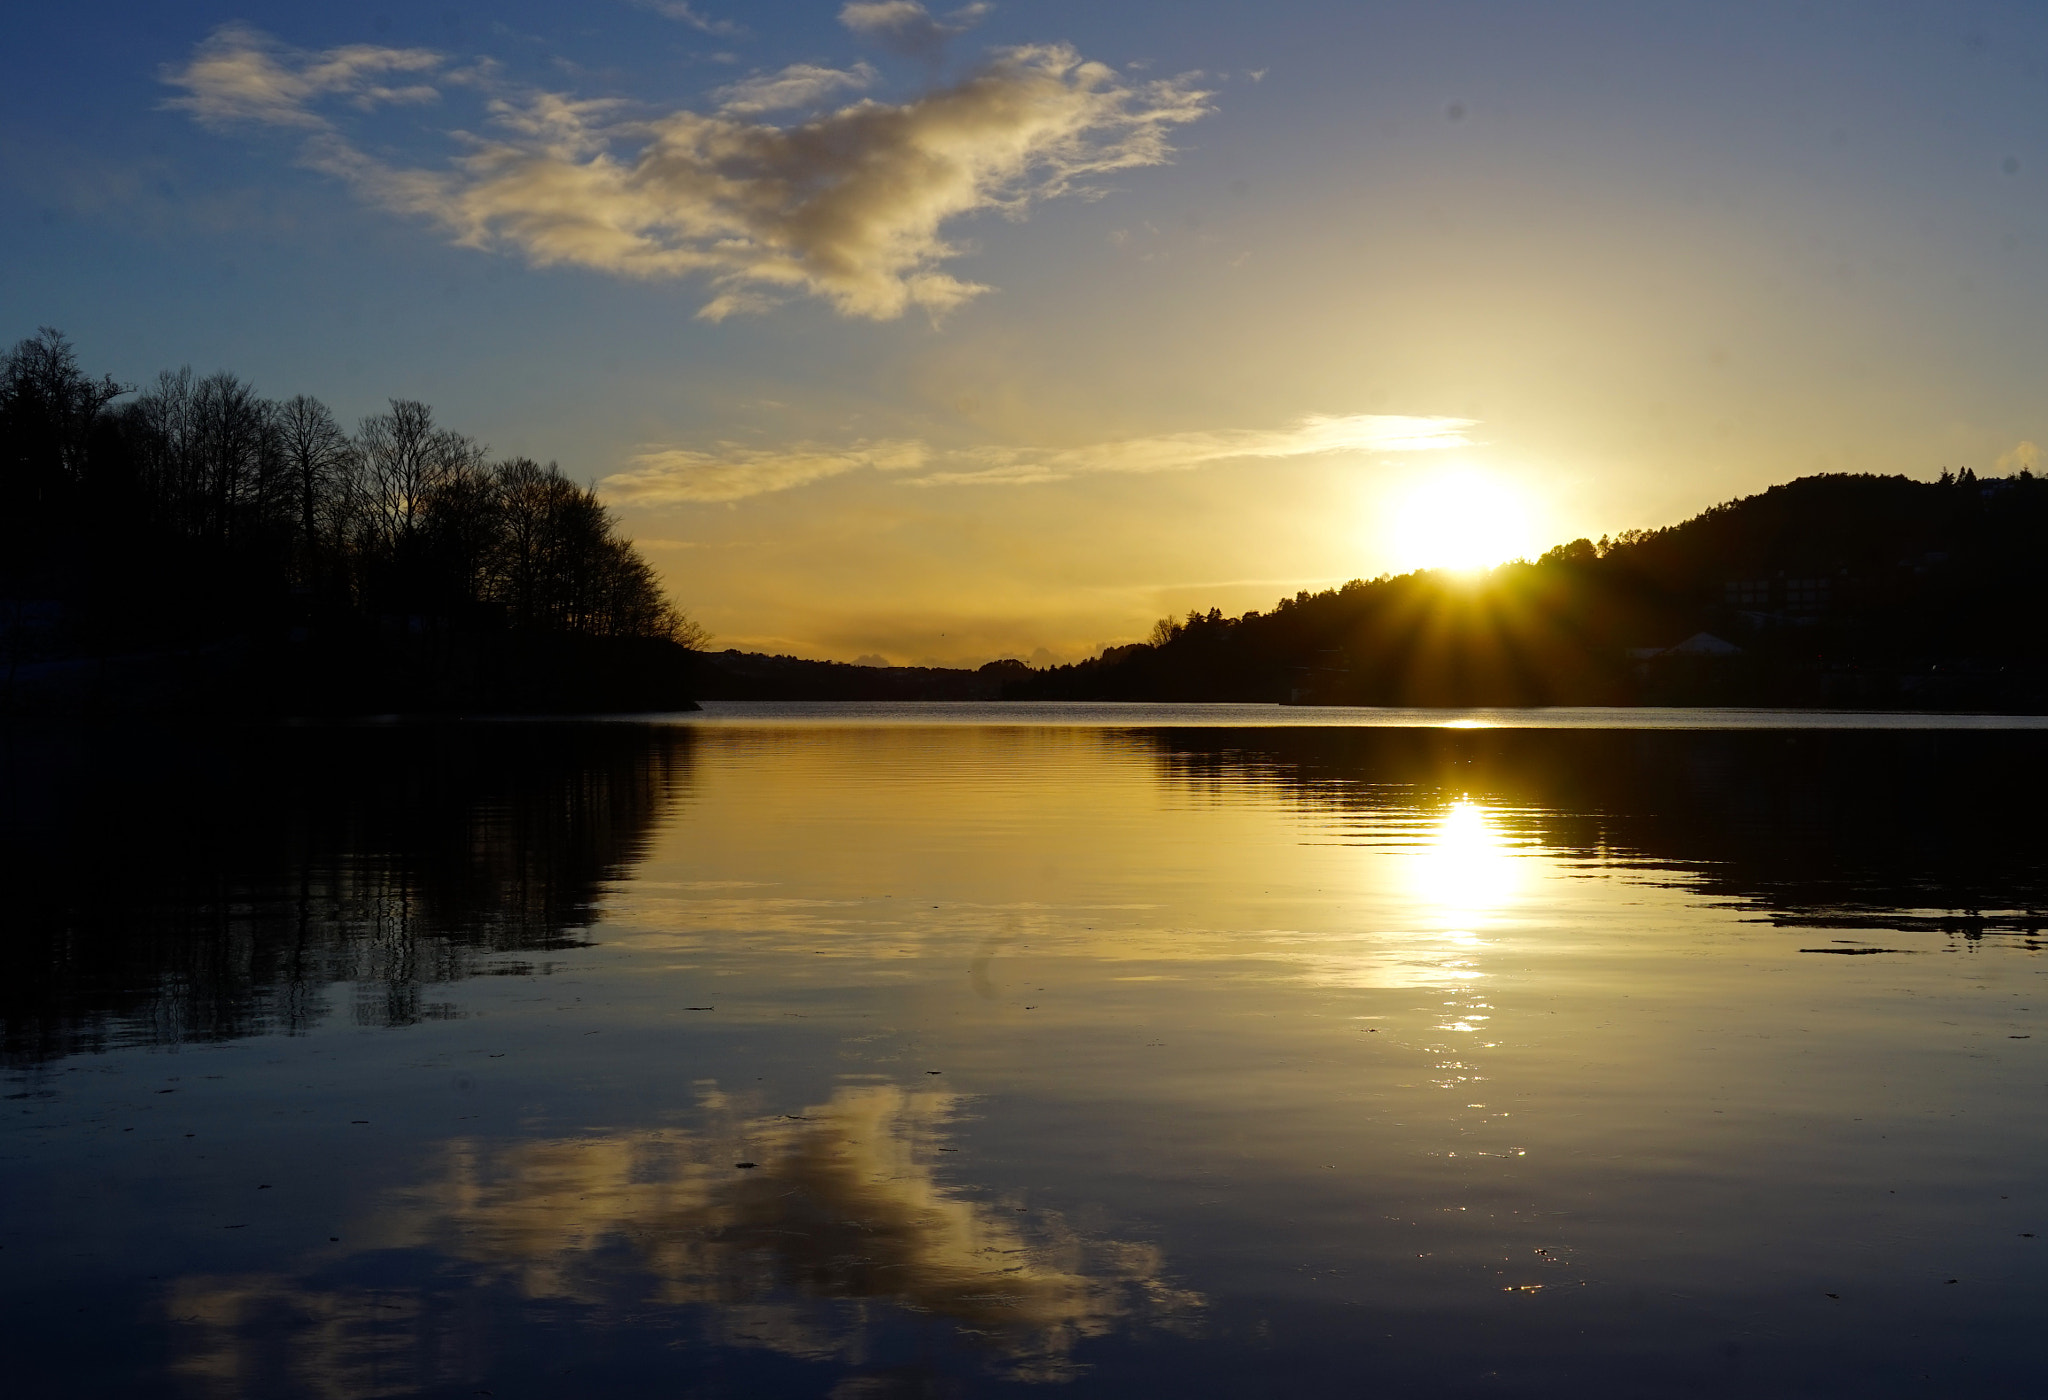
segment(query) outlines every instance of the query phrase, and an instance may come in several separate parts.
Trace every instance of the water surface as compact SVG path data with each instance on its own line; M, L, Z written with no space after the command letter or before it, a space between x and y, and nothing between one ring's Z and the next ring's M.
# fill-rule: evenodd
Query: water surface
M1001 727L1168 728L1514 728L1626 730L2048 730L2048 715L1964 714L1938 712L1717 707L1598 706L1502 707L1461 709L1354 706L1296 706L1273 703L1033 702L707 701L698 712L668 717L670 721L702 726L787 727L991 725Z
M14 733L5 742L4 1121L0 1144L0 1332L27 1394L211 1396L1437 1394L2037 1394L2047 1221L2041 963L2048 735L1978 721L1893 729L1547 725L1215 728L1213 706L1130 722L1016 721L730 706L671 724L372 726L215 735Z

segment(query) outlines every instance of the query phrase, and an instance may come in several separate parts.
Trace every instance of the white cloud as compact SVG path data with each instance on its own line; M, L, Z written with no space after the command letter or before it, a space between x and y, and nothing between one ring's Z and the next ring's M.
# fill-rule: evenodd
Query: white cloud
M990 446L941 452L915 440L896 440L836 449L808 443L775 450L726 444L714 451L664 449L633 457L630 470L605 479L601 485L612 498L639 504L730 501L784 490L863 469L907 473L901 484L925 487L965 485L1027 485L1061 481L1092 474L1184 471L1227 460L1296 458L1339 452L1385 453L1437 450L1468 445L1469 419L1396 415L1311 415L1284 429L1238 429L1177 433L1059 449Z
M866 63L860 63L844 70L809 64L793 64L775 73L746 78L715 90L712 95L719 100L722 114L744 115L812 106L844 90L862 90L872 85L878 74Z
M743 27L731 21L711 18L700 13L686 0L633 0L636 4L708 34L722 36L737 36L746 33Z
M2042 449L2030 440L2023 440L1996 458L1996 469L2007 475L2014 475L2021 471L2034 472L2040 467L2043 455Z
M330 124L310 109L310 104L322 98L345 97L358 108L367 109L381 103L432 102L440 93L424 82L395 86L377 80L387 76L430 73L444 66L444 56L428 50L352 45L313 54L286 48L258 31L230 23L201 43L186 68L162 75L167 84L185 89L187 95L167 100L166 107L191 113L201 123L217 129L246 123L322 129Z
M853 0L843 5L838 18L851 31L899 53L934 62L942 55L947 41L972 27L994 8L990 3L973 3L955 11L941 21L915 0Z
M783 127L748 117L774 100L770 91L734 85L725 111L629 118L619 105L544 92L490 101L490 135L455 134L465 147L450 169L396 167L365 152L313 107L324 97L372 98L372 73L426 70L444 61L424 51L350 48L311 54L286 50L251 29L229 26L204 43L191 65L165 79L187 92L173 103L211 125L252 122L307 131L301 162L346 180L367 200L435 222L462 246L513 249L538 266L568 265L641 278L705 277L716 293L700 314L710 319L765 308L792 294L821 296L845 315L889 320L915 304L936 317L988 289L941 270L960 251L941 235L946 223L983 211L1019 218L1038 200L1086 192L1101 175L1169 160L1171 128L1205 114L1208 95L1181 79L1133 84L1063 45L1004 50L962 81L900 104L865 101ZM867 71L819 69L776 77L811 100Z

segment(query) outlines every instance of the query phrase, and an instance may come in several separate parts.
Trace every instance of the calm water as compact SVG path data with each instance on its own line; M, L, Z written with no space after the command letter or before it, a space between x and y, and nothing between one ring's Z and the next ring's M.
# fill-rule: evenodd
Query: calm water
M5 1098L0 1110L0 1331L10 1395L665 1396L2039 1395L2048 1304L2048 988L2039 982L2048 891L2048 733L1980 721L1859 730L1649 715L1654 728L1504 727L1304 727L1300 711L1006 710L954 709L921 726L897 711L723 706L688 722L309 729L223 736L14 733L0 737ZM1190 727L1217 716L1293 727Z

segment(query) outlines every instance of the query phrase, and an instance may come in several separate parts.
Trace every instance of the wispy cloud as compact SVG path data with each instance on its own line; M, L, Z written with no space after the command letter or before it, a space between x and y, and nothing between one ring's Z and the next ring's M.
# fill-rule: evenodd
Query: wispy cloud
M1124 440L1066 449L979 448L956 454L961 466L918 477L917 485L1018 485L1065 480L1076 476L1101 473L1150 473L1188 470L1224 460L1293 458L1339 452L1399 452L1433 450L1467 445L1470 420L1396 415L1312 415L1285 429L1244 429L1190 432Z
M385 103L430 102L440 96L436 87L417 81L398 86L387 79L432 73L447 66L444 56L430 50L354 45L313 53L291 49L244 25L224 25L200 45L184 69L164 71L164 81L185 90L185 95L167 100L166 107L186 111L203 124L218 130L247 123L323 130L331 124L311 110L311 104L322 99L342 98L361 110Z
M739 115L812 107L847 90L862 90L872 85L878 76L871 66L859 62L847 70L809 64L794 64L774 73L746 78L715 90L712 95L720 102L721 113Z
M831 448L813 444L800 444L780 449L757 449L726 443L711 451L663 449L631 457L628 471L609 477L602 483L609 497L633 503L724 502L779 491L859 470L908 471L926 466L929 454L922 442L894 440Z
M935 63L942 55L947 41L974 26L994 8L988 3L972 3L940 19L915 0L853 0L843 5L838 18L850 31L901 54Z
M988 289L941 270L960 250L941 233L947 223L984 211L1020 218L1037 202L1070 194L1096 195L1099 177L1170 159L1170 131L1205 114L1209 95L1184 78L1135 83L1061 45L1004 49L962 81L896 105L869 100L780 127L750 116L803 93L808 101L867 77L865 69L785 71L759 90L740 84L724 90L724 110L631 116L620 103L541 93L493 96L488 107L490 134L451 133L461 149L449 169L396 166L360 148L317 104L337 97L360 105L433 96L424 84L401 90L375 81L377 74L429 72L447 60L426 51L352 47L313 53L287 49L254 30L232 25L209 37L187 66L164 76L184 94L171 102L211 126L256 125L304 131L300 162L345 180L364 198L391 210L430 219L463 246L513 249L538 266L575 266L642 278L705 277L716 293L699 314L710 319L767 308L793 294L822 297L844 315L889 320L914 305L941 315Z
M859 444L841 450L809 443L771 450L724 443L714 450L662 449L632 457L628 470L605 479L600 486L614 499L640 504L724 502L785 490L864 469L897 473L902 484L922 487L1044 484L1093 474L1185 471L1228 460L1299 458L1339 452L1384 453L1438 450L1468 445L1468 419L1395 415L1311 415L1286 428L1185 432L1058 449L993 446L939 451L913 439Z
M730 37L746 33L743 27L732 21L713 18L702 14L686 0L632 0L639 6L680 22L707 34Z
M2010 475L2023 471L2033 472L2041 466L2043 455L2042 449L2031 440L2022 440L1996 458L1996 468L2003 473Z

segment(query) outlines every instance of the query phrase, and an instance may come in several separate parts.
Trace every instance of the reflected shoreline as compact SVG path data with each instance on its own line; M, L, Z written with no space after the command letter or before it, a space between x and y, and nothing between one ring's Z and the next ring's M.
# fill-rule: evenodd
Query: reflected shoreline
M1821 732L1467 730L1171 731L1143 735L1166 781L1200 790L1234 786L1278 790L1324 819L1405 809L1439 810L1462 797L1483 802L1504 831L1589 868L1655 869L1702 896L1746 902L1787 927L1911 928L1961 936L2010 933L2032 941L2048 926L2048 861L2031 806L2048 787L2048 733L1825 731Z
M649 722L703 729L731 727L1054 727L1087 729L1254 728L1306 730L1484 728L1621 731L1816 730L2048 732L2048 714L1634 706L1630 707L1428 708L1284 705L1276 703L1161 703L1137 701L916 701L706 701L698 714L640 717Z
M274 1029L295 1034L343 1010L360 1026L396 1026L453 1014L430 990L485 970L518 973L545 970L532 956L583 946L606 884L629 871L688 785L693 735L634 725L416 725L170 731L145 728L9 731L0 736L0 872L11 906L0 1001L0 1060L26 1063L114 1045L224 1040ZM350 987L346 1009L331 1004L329 988Z
M214 733L151 730L12 732L0 744L0 866L14 907L4 953L15 970L0 992L0 1052L17 1065L123 1044L171 1044L302 1030L340 1013L365 1026L405 1025L454 1013L432 990L482 972L529 974L587 941L607 885L626 877L688 793L703 743L775 742L776 726L558 722L289 727ZM1438 728L1132 728L1093 728L1106 751L1147 754L1168 789L1278 791L1321 820L1449 810L1460 798L1480 803L1501 832L1592 868L1657 868L1703 896L1744 901L1784 927L1892 930L2037 941L2048 926L2048 859L2020 807L2048 785L2048 733L1967 731ZM909 742L908 726L877 727Z

